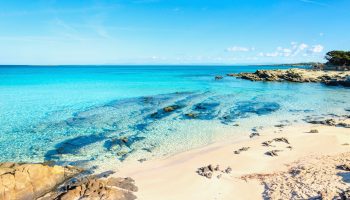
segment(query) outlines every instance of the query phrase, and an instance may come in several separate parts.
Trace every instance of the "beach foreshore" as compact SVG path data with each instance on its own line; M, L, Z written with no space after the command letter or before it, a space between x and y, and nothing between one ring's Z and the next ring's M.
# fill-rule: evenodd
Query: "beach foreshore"
M24 164L4 163L0 164L0 199L26 199L30 198L41 199L64 199L68 200L77 198L94 199L110 199L131 200L136 198L143 200L174 200L182 199L187 200L200 199L209 200L218 199L222 200L241 199L308 199L313 198L330 199L347 197L350 193L350 118L348 114L341 117L317 121L312 121L284 126L280 125L260 130L258 134L244 136L240 139L230 139L167 157L140 162L136 161L126 161L123 165L117 166L110 163L102 163L99 167L99 173L91 174L74 167L68 167L53 166L49 163L39 164Z
M139 199L147 200L168 199L166 200L179 199L262 199L266 198L277 199L293 199L321 197L328 199L323 195L338 195L350 186L345 178L338 175L343 171L336 169L338 165L350 164L350 137L350 128L312 124L299 125L281 128L276 127L277 133L272 129L267 129L261 132L260 136L238 142L227 141L210 145L203 148L193 150L163 159L125 165L118 170L116 176L129 176L134 178L139 189L136 195ZM212 178L201 176L196 172L198 168L210 165L219 165L220 171L212 171ZM306 169L293 177L290 173L290 169L302 166L299 170ZM248 146L250 148L235 155L234 151ZM276 156L266 155L273 150L278 150ZM233 171L227 174L224 170L229 166ZM267 147L262 144L267 141L271 141ZM281 182L281 177L290 175L289 179L285 177ZM308 164L319 168L308 167ZM292 180L296 176L299 180ZM349 123L348 118L345 122Z

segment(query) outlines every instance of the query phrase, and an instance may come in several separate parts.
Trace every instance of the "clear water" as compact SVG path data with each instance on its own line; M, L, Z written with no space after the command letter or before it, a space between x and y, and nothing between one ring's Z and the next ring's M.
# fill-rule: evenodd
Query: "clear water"
M226 66L222 67L206 66L79 66L29 67L1 66L0 71L0 161L12 161L31 162L54 161L58 163L84 166L98 163L107 160L115 160L119 162L136 159L160 157L193 148L248 132L255 127L261 126L265 127L283 123L300 123L306 116L334 114L344 114L349 106L350 93L349 89L338 87L328 87L315 83L274 83L252 82L225 76L222 80L214 80L214 76L240 72L252 72L258 69L288 68L284 67ZM175 110L167 113L162 109L175 104Z

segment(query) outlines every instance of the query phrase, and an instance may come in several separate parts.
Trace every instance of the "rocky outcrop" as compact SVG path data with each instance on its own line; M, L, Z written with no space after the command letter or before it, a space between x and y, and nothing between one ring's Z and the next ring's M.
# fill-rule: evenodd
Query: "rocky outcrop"
M113 200L133 200L137 197L131 192L137 192L138 188L134 184L134 180L130 178L117 178L113 177L107 178L101 178L94 176L89 176L78 180L74 180L64 185L57 191L52 192L48 194L39 200L49 200L53 199L62 200L77 200L75 199L84 200L94 199Z
M220 166L218 165L217 164L215 168L211 163L210 165L198 168L196 172L197 172L198 175L205 177L209 179L211 179L213 175L217 174L217 178L220 179L222 177L223 173L228 174L232 172L232 168L230 167L228 167L224 170L220 170Z
M329 126L334 126L346 128L350 128L350 124L349 122L350 120L346 119L340 120L331 119L328 119L324 120L311 120L307 121L308 123L315 124L319 124Z
M81 170L77 168L72 167L50 166L43 164L24 164L6 163L2 163L0 166L0 199L7 200L7 199L22 200L27 200L36 199L55 189L59 185L74 176L81 172Z
M350 87L350 71L323 71L319 70L319 71L315 70L299 69L293 68L295 69L281 70L258 70L253 73L248 73L228 74L228 76L232 76L243 79L254 81L277 81L282 82L280 81L297 82L318 82L326 84L326 85Z
M42 200L65 200L88 199L122 200L133 200L137 197L131 192L135 192L139 189L134 185L134 180L130 178L114 178L116 177L107 178L106 174L100 175L83 176L82 171L84 170L75 167L67 166L51 166L44 164L27 164L5 163L0 163L0 200L31 200L35 199Z

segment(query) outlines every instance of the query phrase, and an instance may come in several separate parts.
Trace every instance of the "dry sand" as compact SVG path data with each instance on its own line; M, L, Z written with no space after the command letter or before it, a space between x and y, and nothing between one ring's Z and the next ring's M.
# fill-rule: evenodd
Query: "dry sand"
M261 199L265 198L278 199L295 199L315 197L319 192L326 192L328 187L336 187L335 191L350 187L339 174L336 166L350 160L350 146L350 128L308 124L294 126L284 127L279 133L274 133L278 128L267 129L261 132L259 136L239 142L233 142L227 141L210 145L205 147L178 154L164 159L152 160L141 163L130 163L117 170L116 176L129 176L134 178L139 189L136 195L140 200L174 200L199 199L203 200ZM208 164L219 165L222 170L229 166L233 169L231 173L214 172L212 179L197 175L196 170L200 167L207 166ZM282 142L272 142L270 147L263 146L262 142L281 137L287 138L290 144ZM297 177L290 174L291 168L300 169L307 169ZM264 154L271 150L282 150L274 157ZM239 154L233 152L243 147L250 147L250 149ZM308 133L312 129L317 129L319 133ZM221 178L217 178L218 174L222 174Z

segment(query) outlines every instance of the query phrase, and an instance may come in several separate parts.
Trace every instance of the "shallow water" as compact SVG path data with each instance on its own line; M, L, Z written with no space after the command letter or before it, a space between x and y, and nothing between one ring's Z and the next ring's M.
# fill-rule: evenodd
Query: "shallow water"
M287 67L226 66L222 67L206 66L86 66L26 67L2 66L0 70L0 150L1 148L0 161L18 161L31 162L54 161L64 164L70 164L83 166L101 162L107 159L122 161L136 159L147 159L167 155L201 146L249 131L255 127L265 127L283 123L298 123L308 116L346 113L345 109L349 107L350 94L349 89L338 87L329 87L314 83L273 83L253 82L227 77L222 80L214 80L214 76L240 72L250 72L260 69L285 68Z

